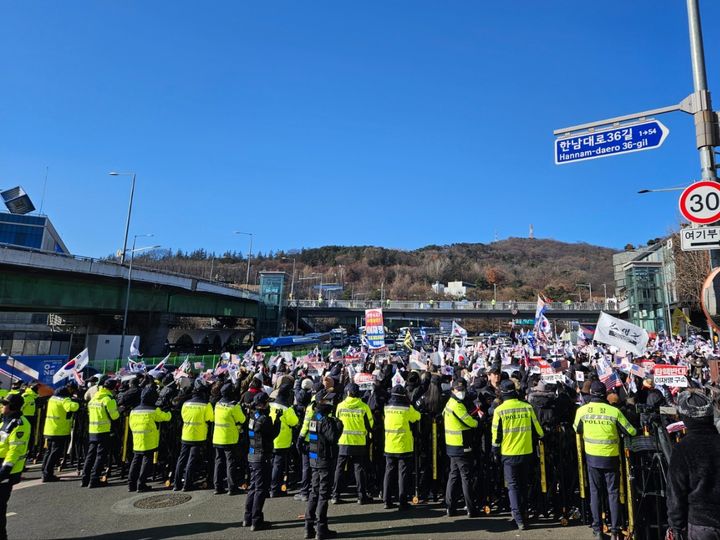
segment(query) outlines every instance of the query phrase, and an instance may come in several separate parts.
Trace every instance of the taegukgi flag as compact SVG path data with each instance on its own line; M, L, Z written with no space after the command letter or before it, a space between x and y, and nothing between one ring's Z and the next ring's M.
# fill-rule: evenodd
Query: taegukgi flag
M611 316L604 312L601 312L594 336L594 340L600 342L615 346L622 350L627 351L639 356L644 354L649 337L646 330L638 326Z

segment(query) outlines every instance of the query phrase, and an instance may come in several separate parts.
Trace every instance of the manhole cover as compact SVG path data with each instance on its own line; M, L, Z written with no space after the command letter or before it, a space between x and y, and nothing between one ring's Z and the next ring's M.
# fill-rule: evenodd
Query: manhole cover
M176 506L190 501L192 497L186 494L164 494L160 495L156 495L141 499L133 503L133 506L140 509L158 509Z

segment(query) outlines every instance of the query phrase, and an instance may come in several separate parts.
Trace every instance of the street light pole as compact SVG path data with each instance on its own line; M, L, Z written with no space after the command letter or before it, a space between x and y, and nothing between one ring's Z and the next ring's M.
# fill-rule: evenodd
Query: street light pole
M253 243L253 233L237 231L235 231L235 234L249 235L250 239L250 245L248 255L247 267L246 276L246 286L249 285L250 266L251 262L252 251Z
M120 265L124 264L126 251L127 251L127 244L133 203L136 178L136 173L124 172L113 172L108 173L112 176L132 176L131 188L128 211L124 236L123 246L120 258Z
M120 343L119 358L122 361L124 347L124 343L127 330L127 322L129 307L129 303L131 287L132 267L133 269L134 253L137 252L144 251L152 249L156 249L160 247L159 245L135 249L136 239L139 237L151 237L155 234L150 234L134 235L133 240L132 248L130 251L130 261L128 271L128 279L123 319L123 323Z

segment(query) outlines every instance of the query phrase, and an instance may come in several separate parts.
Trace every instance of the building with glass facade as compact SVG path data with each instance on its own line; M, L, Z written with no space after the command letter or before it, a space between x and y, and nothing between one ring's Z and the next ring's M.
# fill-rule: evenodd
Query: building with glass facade
M0 213L0 245L6 245L30 248L59 253L69 254L70 253L47 216L33 215L22 215L6 213Z
M642 249L627 251L613 255L614 273L620 314L626 314L628 321L640 326L650 332L667 332L671 318L671 307L677 303L677 294L675 286L675 266L671 239L667 239Z

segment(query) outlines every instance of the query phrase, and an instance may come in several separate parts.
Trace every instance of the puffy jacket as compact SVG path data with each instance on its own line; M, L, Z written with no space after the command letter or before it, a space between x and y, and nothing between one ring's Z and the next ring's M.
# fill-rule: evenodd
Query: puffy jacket
M636 430L627 420L620 410L604 401L593 398L591 402L582 406L577 410L573 428L583 436L584 448L587 455L604 458L618 457L620 439L618 431L618 426L632 436L636 435Z
M43 434L47 437L54 436L69 436L72 428L72 413L79 409L79 403L75 402L69 397L52 396L48 401Z
M282 412L280 419L280 432L274 440L273 444L275 450L291 448L292 442L292 428L298 425L299 421L294 409L285 405L277 403L271 403L269 416L274 423L281 410Z
M171 412L164 412L159 408L152 406L140 405L132 410L129 416L129 426L133 436L133 451L138 452L145 452L157 449L159 445L159 428L158 423L171 420Z
M239 403L235 403L223 398L215 404L215 414L213 436L212 444L216 446L229 446L237 444L239 440L239 435L242 429L242 424L246 421L246 417Z
M544 433L538 421L535 413L531 405L517 399L508 399L495 408L492 421L492 443L493 447L500 447L501 456L521 456L531 454L533 450L532 441L533 428L539 437L543 437Z
M35 416L36 412L36 402L38 395L35 391L30 388L27 388L22 395L24 402L22 409L22 415L26 417L30 417Z
M183 425L181 438L183 443L200 443L206 441L208 434L208 422L214 421L214 414L212 404L199 397L194 397L182 404L181 415L183 421Z
M2 466L0 469L0 482L7 480L12 484L19 482L21 474L25 466L28 446L31 433L31 426L26 418L17 413L15 415L3 418L2 427L0 427L0 459L2 459Z
M111 429L111 421L119 418L119 414L116 402L110 390L100 387L88 404L89 432L90 435L109 433Z
M443 413L444 421L446 449L449 456L457 456L472 452L471 429L478 427L478 420L472 417L468 412L464 403L460 401L453 395L446 405Z
M405 454L413 452L414 446L413 436L409 424L419 421L421 417L420 413L411 405L399 405L387 404L384 409L385 417L384 421L385 443L385 454Z
M372 429L374 422L372 413L368 405L363 402L359 397L348 397L337 406L336 413L336 417L342 422L343 426L342 435L339 440L340 446L367 446L367 432Z

